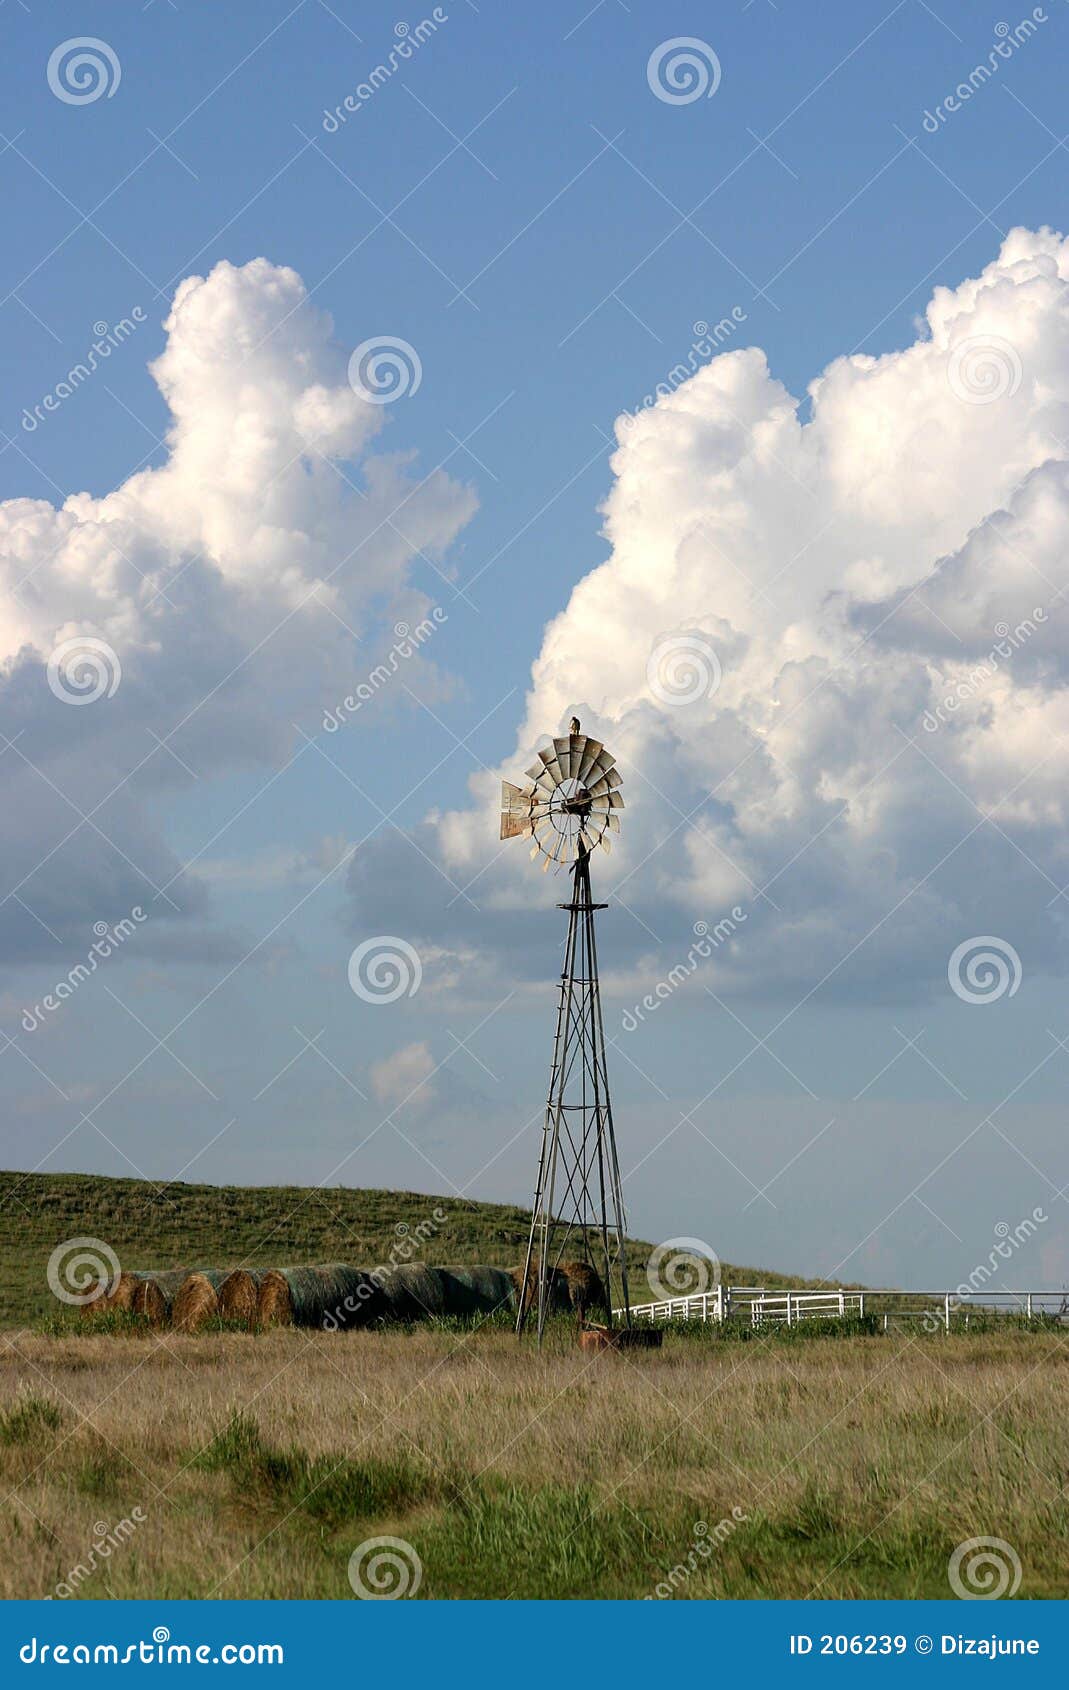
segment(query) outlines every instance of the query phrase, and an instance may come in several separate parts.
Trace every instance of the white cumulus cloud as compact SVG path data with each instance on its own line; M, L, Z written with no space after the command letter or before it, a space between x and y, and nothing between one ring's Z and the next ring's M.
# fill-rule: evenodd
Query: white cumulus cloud
M0 700L9 748L0 747L7 785L0 840L6 883L0 890L0 935L8 958L34 955L83 932L87 922L124 915L134 901L153 907L152 934L207 910L207 880L182 872L155 819L154 797L231 768L283 765L299 746L294 720L316 733L322 716L373 663L399 617L417 624L433 603L411 583L412 559L439 557L474 509L474 494L439 471L417 481L395 454L369 452L386 419L384 410L357 397L347 379L347 349L334 342L330 318L310 305L298 274L260 258L239 268L227 263L180 283L164 325L167 343L151 369L172 414L162 465L137 471L104 497L75 493L60 505L24 497L0 503ZM88 642L107 669L108 693L79 709L65 699L79 678L49 686L48 660L65 641Z
M980 277L935 290L913 344L880 356L840 356L811 382L808 416L756 347L722 354L647 410L617 419L613 485L603 508L609 557L580 581L542 639L514 754L498 773L514 780L573 713L618 756L627 806L612 858L595 857L598 888L620 897L667 943L684 943L693 921L747 906L747 927L707 964L706 980L764 994L799 994L823 981L841 991L945 990L947 954L970 934L1004 934L1031 969L1063 967L1065 900L1050 901L1069 878L1066 825L1069 796L1069 629L1064 591L1069 577L1069 244L1051 230L1014 229ZM527 908L539 894L523 844L496 845L497 775L472 777L473 804L426 823L438 859L461 886L476 877L488 932L495 912ZM637 976L660 973L664 955L635 924L632 950Z

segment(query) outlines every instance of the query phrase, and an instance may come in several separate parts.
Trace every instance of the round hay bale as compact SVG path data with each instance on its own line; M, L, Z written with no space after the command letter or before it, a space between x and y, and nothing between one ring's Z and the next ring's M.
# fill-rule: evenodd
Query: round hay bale
M515 1288L517 1301L526 1316L537 1302L538 1288L539 1262L537 1258L532 1258L528 1281L524 1283L524 1269L522 1265L509 1271L509 1276ZM551 1312L567 1311L571 1306L567 1281L560 1268L551 1270L549 1292L549 1308Z
M265 1273L258 1289L256 1319L259 1326L294 1325L294 1314L289 1285L285 1274L280 1270L271 1269Z
M564 1277L570 1306L583 1318L591 1309L599 1309L609 1318L608 1301L602 1279L592 1265L585 1261L570 1261L561 1264L561 1272Z
M221 1271L208 1269L187 1273L175 1294L172 1311L173 1324L176 1329L189 1332L197 1330L218 1313L218 1288L225 1276Z
M175 1295L189 1270L181 1269L139 1274L131 1305L132 1312L147 1318L152 1325L169 1325Z
M83 1294L84 1298L79 1307L79 1314L82 1319L90 1318L99 1312L99 1304L101 1297L101 1281L97 1278L86 1283Z
M218 1289L218 1311L221 1317L241 1324L250 1329L257 1319L258 1292L265 1276L264 1270L238 1268L227 1274Z
M87 1306L91 1311L108 1312L129 1312L132 1308L135 1294L141 1275L123 1270L103 1293L95 1298L93 1302Z

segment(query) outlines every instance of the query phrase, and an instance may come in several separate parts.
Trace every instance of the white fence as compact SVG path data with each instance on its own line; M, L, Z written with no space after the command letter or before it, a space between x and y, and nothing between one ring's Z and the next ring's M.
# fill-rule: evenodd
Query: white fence
M811 1318L863 1318L867 1311L882 1318L885 1330L892 1319L922 1320L930 1329L940 1325L949 1333L955 1320L968 1327L970 1311L988 1315L1015 1315L1027 1318L1052 1317L1069 1322L1069 1293L1031 1290L977 1291L862 1291L833 1288L775 1291L763 1287L717 1285L705 1293L637 1305L630 1308L632 1318L653 1323L678 1319L719 1322L748 1316L752 1325L783 1324L790 1326ZM613 1310L615 1316L624 1316L623 1308Z

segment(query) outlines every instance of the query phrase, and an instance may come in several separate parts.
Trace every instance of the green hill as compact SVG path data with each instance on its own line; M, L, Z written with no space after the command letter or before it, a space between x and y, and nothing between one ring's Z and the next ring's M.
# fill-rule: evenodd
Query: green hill
M146 1181L89 1175L0 1172L0 1324L20 1325L58 1310L45 1275L50 1255L59 1243L78 1238L98 1239L112 1249L122 1268L133 1270L197 1266L278 1266L306 1262L342 1261L368 1267L408 1259L440 1264L479 1263L513 1266L521 1261L530 1222L530 1212L519 1207L392 1191L344 1188L234 1187L178 1183L157 1187ZM651 1245L632 1239L627 1246L634 1302L649 1297L644 1274ZM800 1280L723 1263L722 1274L726 1282L797 1286Z

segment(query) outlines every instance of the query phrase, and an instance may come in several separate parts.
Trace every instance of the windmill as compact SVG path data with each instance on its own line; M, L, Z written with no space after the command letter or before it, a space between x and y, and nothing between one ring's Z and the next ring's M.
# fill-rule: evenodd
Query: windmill
M607 1074L594 921L595 911L608 906L592 902L589 857L599 845L608 853L623 803L614 757L598 740L582 735L578 718L571 719L569 735L553 739L526 773L529 786L502 783L501 838L530 837L532 860L541 857L543 870L566 868L572 876L571 901L557 906L569 913L550 1080L532 1218L517 1319L517 1333L521 1335L532 1307L537 1309L537 1334L541 1342L557 1272L565 1261L588 1264L604 1285L610 1327L614 1275L620 1283L625 1324L630 1326L625 1255L625 1220Z

